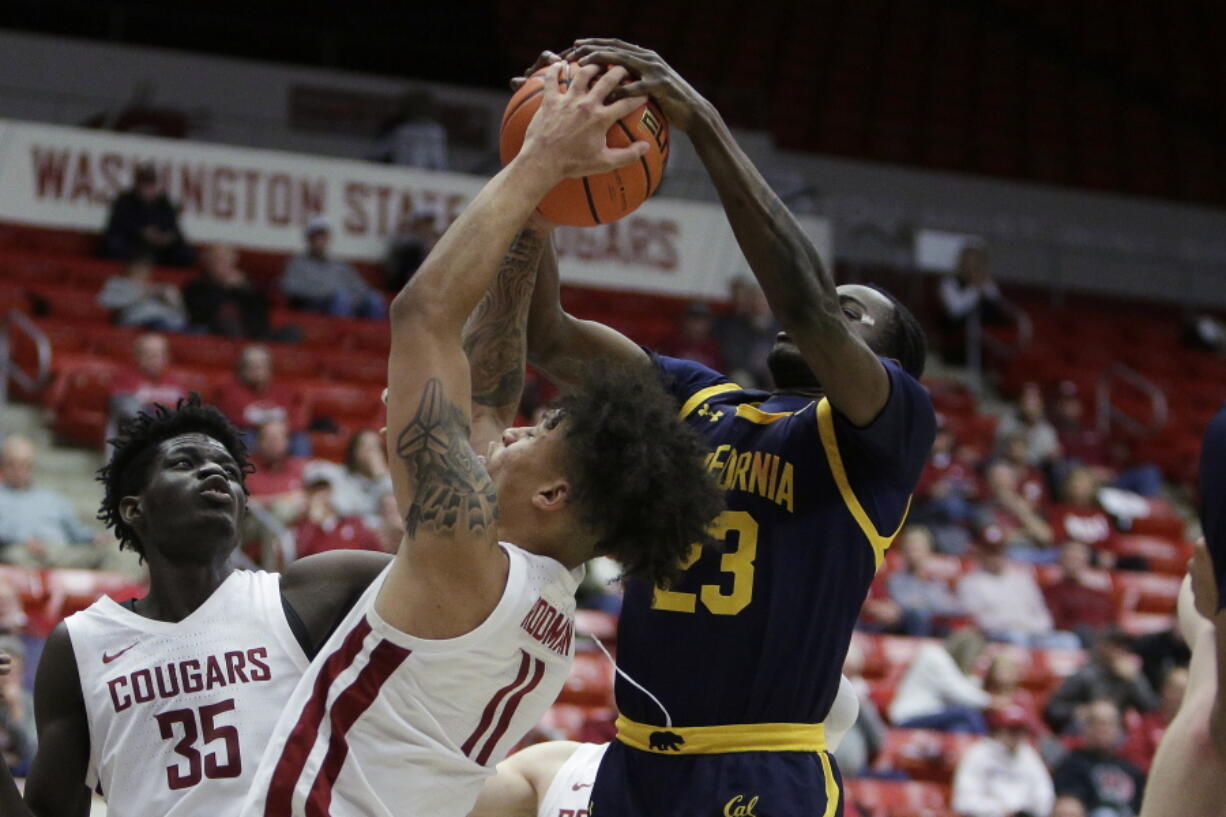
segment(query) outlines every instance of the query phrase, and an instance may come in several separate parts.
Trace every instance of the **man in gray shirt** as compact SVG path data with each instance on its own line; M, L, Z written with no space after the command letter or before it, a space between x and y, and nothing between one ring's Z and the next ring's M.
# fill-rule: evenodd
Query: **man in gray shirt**
M5 439L0 454L0 562L32 566L56 566L95 567L101 561L107 538L81 522L75 514L69 501L56 491L35 487L31 485L35 461L35 449L29 438L14 434Z
M317 216L309 221L305 229L307 250L288 261L279 284L293 307L343 317L383 318L386 314L386 305L381 294L367 284L350 264L330 257L331 225L323 216Z

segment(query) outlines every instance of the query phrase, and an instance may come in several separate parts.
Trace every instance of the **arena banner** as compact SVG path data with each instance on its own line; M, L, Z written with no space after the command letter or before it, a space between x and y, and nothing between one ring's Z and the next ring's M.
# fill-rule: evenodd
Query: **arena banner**
M384 257L390 238L418 212L433 213L441 227L452 222L485 179L465 174L429 172L349 160L0 120L0 220L57 228L100 230L106 220L109 202L130 183L134 164L150 160L157 168L172 199L181 207L181 226L191 242L225 241L247 248L292 252L302 249L302 226L315 214L325 214L334 224L334 253L351 259L374 260ZM564 280L580 284L697 297L724 297L731 277L749 272L720 207L713 204L658 198L617 223L584 229L560 228L557 238ZM831 258L829 225L817 218L802 221L825 258Z

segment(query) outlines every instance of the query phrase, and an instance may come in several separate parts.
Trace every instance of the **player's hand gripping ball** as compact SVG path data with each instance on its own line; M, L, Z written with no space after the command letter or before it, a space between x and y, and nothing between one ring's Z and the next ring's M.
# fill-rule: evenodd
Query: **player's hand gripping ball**
M591 226L614 221L634 211L659 188L669 152L669 129L667 120L654 101L649 101L614 123L607 133L609 147L626 147L637 141L645 141L649 146L648 152L629 166L603 173L563 180L543 199L537 210L549 221L572 226ZM503 115L500 133L500 157L504 165L517 155L522 146L526 129L540 105L547 65L536 71L514 93ZM559 82L564 90L580 66L573 62L564 64Z

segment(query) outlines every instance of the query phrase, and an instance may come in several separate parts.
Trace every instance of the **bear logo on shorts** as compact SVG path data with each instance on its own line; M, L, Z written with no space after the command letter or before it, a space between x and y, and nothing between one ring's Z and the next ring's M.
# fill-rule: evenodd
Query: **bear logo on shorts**
M652 751L680 751L680 747L685 743L685 739L680 735L670 731L658 731L652 733L649 738L649 746Z

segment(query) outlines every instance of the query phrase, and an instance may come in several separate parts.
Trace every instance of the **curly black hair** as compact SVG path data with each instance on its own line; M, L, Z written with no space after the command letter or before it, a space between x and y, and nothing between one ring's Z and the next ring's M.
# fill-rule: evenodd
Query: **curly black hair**
M149 470L161 442L184 434L199 433L215 439L225 447L234 459L244 479L256 469L247 458L247 450L240 432L216 407L202 403L198 394L194 392L180 400L173 409L157 403L151 412L141 412L121 424L118 435L108 441L113 448L111 460L97 472L97 480L104 485L104 496L97 517L108 528L113 528L122 549L131 549L143 558L144 548L135 531L123 519L119 510L121 498L142 492L149 481Z
M909 308L887 290L878 285L870 283L868 287L882 294L894 305L895 317L883 339L882 348L873 350L883 356L897 360L903 370L916 379L921 377L925 367L927 351L927 342L925 333L919 322Z
M567 468L585 524L598 535L598 552L616 558L627 577L646 579L659 586L669 586L680 572L680 564L694 543L711 544L707 529L723 508L723 496L704 464L708 451L698 436L679 420L676 402L664 391L657 375L648 367L600 367L588 367L578 388L561 396L558 404L566 420Z

